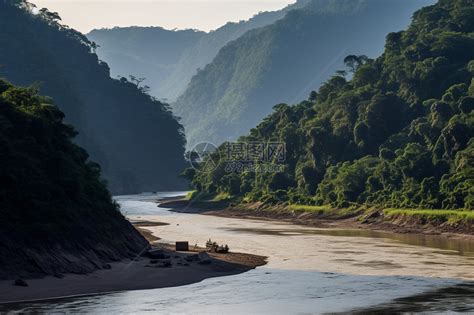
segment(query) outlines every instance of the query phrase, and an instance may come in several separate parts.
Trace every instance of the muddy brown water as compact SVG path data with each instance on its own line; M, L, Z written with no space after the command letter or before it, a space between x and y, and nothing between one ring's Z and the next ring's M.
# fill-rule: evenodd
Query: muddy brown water
M279 235L283 236L288 235L302 235L307 234L331 236L342 237L370 238L387 239L403 244L440 249L437 253L451 255L469 256L474 257L474 242L462 239L452 238L448 238L438 235L402 233L404 234L360 229L312 229L308 230L292 229L258 229L236 228L232 231L258 234ZM379 247L397 247L397 245L383 244Z
M243 274L210 279L194 284L180 287L138 291L132 291L43 302L30 303L0 307L0 311L52 313L149 313L172 314L275 314L364 313L423 312L474 312L474 243L465 241L444 239L437 236L426 236L357 230L331 230L297 226L280 222L234 219L193 214L181 214L158 208L154 201L160 195L117 196L123 211L132 221L165 222L169 225L143 227L161 237L161 242L173 242L177 240L187 240L192 244L203 245L210 238L220 243L229 244L231 250L258 254L268 256L268 264Z

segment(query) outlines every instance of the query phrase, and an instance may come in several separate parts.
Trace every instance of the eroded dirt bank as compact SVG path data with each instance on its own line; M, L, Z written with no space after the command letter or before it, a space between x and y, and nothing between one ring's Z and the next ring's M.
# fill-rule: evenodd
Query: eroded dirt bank
M395 233L405 234L409 233L414 234L440 235L447 238L464 239L474 241L474 225L470 223L464 223L454 224L447 222L428 221L409 216L400 216L389 218L384 215L383 211L373 211L366 213L362 212L344 213L318 213L296 212L283 205L270 206L259 203L252 203L235 205L223 202L190 202L181 198L171 198L159 201L159 206L165 208L169 208L176 212L193 213L233 218L265 220L271 220L321 228L354 229L365 229Z

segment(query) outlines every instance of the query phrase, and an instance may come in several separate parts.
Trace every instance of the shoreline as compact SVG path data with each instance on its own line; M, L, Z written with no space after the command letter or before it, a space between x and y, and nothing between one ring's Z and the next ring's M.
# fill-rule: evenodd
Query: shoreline
M458 297L450 295L459 291L459 298L463 298L472 292L472 259L474 252L474 245L464 249L471 254L465 255L456 248L432 247L428 244L418 244L424 247L413 246L403 240L394 242L385 240L386 236L364 236L368 239L359 237L367 231L360 230L354 234L342 235L341 231L310 228L273 220L232 220L212 215L182 215L158 209L155 200L147 200L147 214L135 214L127 217L136 227L140 227L161 238L160 242L173 243L173 245L160 244L165 251L174 248L174 240L193 240L190 248L199 253L200 248L193 249L195 243L203 245L208 238L229 244L235 252L254 253L268 257L268 265L248 274L227 278L218 278L189 287L185 286L169 290L137 291L120 292L116 290L103 292L99 295L85 294L38 300L33 303L0 304L0 312L39 310L54 311L73 310L77 307L84 311L89 309L88 303L98 309L107 309L120 310L130 305L132 310L139 310L141 297L159 310L159 305L166 305L166 310L171 313L181 306L188 311L195 309L193 305L205 302L209 298L220 300L222 290L230 296L225 298L230 304L234 295L246 301L249 291L258 296L261 290L270 290L275 286L276 291L265 296L273 301L285 299L293 287L297 296L303 297L309 288L315 291L331 287L330 293L320 297L339 300L337 292L356 292L346 285L358 282L370 294L373 285L380 289L396 288L393 297L386 301L371 302L367 301L356 307L347 307L355 313L402 309L409 311L404 305L411 305L420 299L419 310L426 310L423 303L441 297L448 302ZM423 288L404 295L404 288L420 285L420 278ZM221 254L221 258L237 259L231 255ZM197 293L196 288L202 289L203 294ZM144 268L147 273L156 269ZM189 301L181 302L179 296ZM174 267L164 271L173 272ZM203 268L208 265L196 265ZM167 302L176 298L175 302ZM239 292L245 293L240 297Z
M3 312L2 307L7 309L15 304L62 299L81 296L89 296L135 290L145 290L179 286L197 283L209 278L234 275L245 272L266 264L266 257L241 253L233 253L223 254L209 253L209 260L204 263L196 260L187 260L186 257L195 256L204 249L200 248L192 249L187 252L177 252L171 249L173 245L161 244L160 248L168 257L173 267L162 267L159 260L142 257L136 259L110 263L110 268L98 270L88 274L66 274L62 277L46 276L42 278L26 279L27 287L15 286L13 280L0 280L0 312Z
M214 253L208 253L213 263L209 264L190 263L187 267L181 264L186 256L191 256L204 250L200 248L191 249L187 252L177 252L173 250L174 246L161 243L158 245L169 255L172 262L172 268L158 268L150 263L151 259L146 257L140 257L136 260L125 260L118 262L110 263L110 269L98 270L89 274L65 274L64 278L49 276L38 279L26 279L28 287L14 286L12 280L0 280L0 311L21 303L55 300L81 296L89 296L135 290L142 290L172 287L197 283L209 278L239 274L263 265L267 263L266 257L241 253L218 254ZM250 204L246 207L227 204L223 202L211 202L207 205L202 202L192 203L180 197L174 197L158 200L158 207L169 208L176 212L200 214L220 217L280 222L326 229L361 229L402 234L410 233L414 234L435 235L451 239L461 239L474 242L474 235L432 230L436 227L410 226L396 226L390 223L376 221L365 223L360 222L361 215L352 215L339 218L319 215L314 213L292 213L281 207L272 209L256 204ZM138 220L132 223L151 244L156 244L160 234L151 232L147 227L157 227L170 224L159 222Z
M425 224L410 218L399 218L390 220L379 213L381 212L361 213L354 213L350 215L316 214L318 213L288 211L285 206L264 206L259 203L251 203L247 205L237 205L227 202L209 202L205 201L191 202L180 197L157 200L158 207L169 208L174 212L183 213L189 213L215 216L219 217L284 222L299 225L325 229L360 229L397 234L435 235L449 239L457 239L470 241L474 241L474 226L466 226L455 227L445 224L437 224L433 222Z

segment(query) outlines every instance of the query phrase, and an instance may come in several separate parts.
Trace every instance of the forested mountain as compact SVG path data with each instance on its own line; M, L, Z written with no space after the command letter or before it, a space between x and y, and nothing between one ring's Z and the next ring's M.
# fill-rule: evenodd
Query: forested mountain
M86 37L98 44L97 52L100 58L105 61L111 66L113 77L118 75L125 76L132 75L147 78L147 83L151 89L151 94L160 99L168 99L173 102L185 89L194 74L201 68L210 63L224 45L231 41L236 39L249 30L271 24L285 15L289 10L304 6L309 0L298 0L296 3L276 12L262 12L247 21L242 21L238 23L229 23L215 30L208 33L192 30L168 30L158 27L132 27L92 30Z
M196 45L207 33L193 30L168 30L158 27L118 27L111 29L92 30L86 37L98 44L96 51L100 58L108 63L111 67L112 77L133 75L142 78L146 78L145 84L149 86L151 94L162 99L172 99L177 90L183 90L190 78L181 77L178 75L178 86L169 88L167 82L175 73L179 63L185 53Z
M45 9L31 12L33 6L25 1L0 1L0 77L4 77L16 84L24 86L36 84L43 95L52 96L66 116L66 122L73 124L79 133L77 140L80 145L87 149L93 160L99 163L113 193L125 193L167 189L179 189L182 184L176 177L183 165L183 157L185 141L182 128L170 111L168 105L161 103L148 95L138 81L129 81L124 78L119 80L111 79L108 65L100 61L94 51L95 45L78 32L60 24L60 16Z
M72 127L63 123L64 114L54 106L49 98L37 96L35 88L17 88L0 79L0 186L0 278L58 275L68 272L75 273L90 272L103 266L107 262L124 258L133 258L149 245L145 240L120 213L100 177L100 170L97 164L89 161L87 152L70 141L77 134Z
M271 107L278 102L296 102L322 83L334 72L342 67L344 57L350 53L361 55L376 56L382 52L385 35L391 31L397 31L406 27L413 12L425 4L434 2L427 0L404 1L396 0L312 0L304 8L290 11L284 18L268 26L250 31L221 49L214 60L194 76L184 93L173 106L176 114L182 117L189 145L202 141L210 141L218 144L227 139L234 138L253 127L264 117L271 112Z
M249 143L279 141L286 143L287 153L283 172L230 172L226 169L227 161L222 157L213 172L186 172L198 190L211 193L224 192L251 200L313 204L340 207L355 205L402 208L457 208L474 209L474 0L440 0L437 4L423 8L415 13L411 24L406 31L389 33L383 54L375 60L352 56L346 59L349 71L354 71L353 75L347 76L340 72L324 83L308 100L293 106L281 104L242 140ZM219 157L217 153L213 155L215 163ZM227 147L223 145L221 149L224 153Z

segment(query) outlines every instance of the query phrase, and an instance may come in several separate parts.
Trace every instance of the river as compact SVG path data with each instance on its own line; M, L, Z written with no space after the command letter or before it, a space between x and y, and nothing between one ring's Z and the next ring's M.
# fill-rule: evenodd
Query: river
M160 197L172 196L178 193L160 193L115 197L121 206L121 211L132 220L142 220L162 222L169 225L148 227L166 243L184 239L202 246L210 238L221 243L228 243L232 250L269 256L267 265L239 275L207 279L199 283L179 287L114 293L16 305L12 309L17 312L45 312L49 313L88 312L109 314L114 313L206 314L312 314L346 312L389 311L400 310L408 312L420 311L437 313L452 312L474 312L474 244L464 241L447 240L436 236L401 235L357 230L331 230L297 226L281 222L235 219L193 214L176 213L156 206L155 200Z

